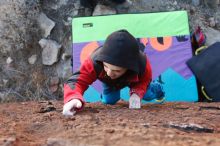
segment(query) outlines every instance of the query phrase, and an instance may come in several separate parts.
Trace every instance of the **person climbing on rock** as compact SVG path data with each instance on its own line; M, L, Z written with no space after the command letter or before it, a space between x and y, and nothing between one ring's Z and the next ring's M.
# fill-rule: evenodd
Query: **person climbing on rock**
M152 72L150 62L147 58L146 54L139 49L139 44L137 40L126 30L119 30L110 34L105 41L104 45L98 48L84 61L79 70L74 73L72 77L67 80L64 85L64 100L63 115L74 115L76 111L80 110L84 107L85 103L83 96L84 92L87 90L88 86L98 79L103 83L103 91L101 95L101 102L105 104L109 104L113 105L117 103L120 99L120 90L126 86L130 88L129 108L136 109L141 109L141 99L148 100L158 99L160 100L164 98L164 93L161 85L157 82L152 82Z

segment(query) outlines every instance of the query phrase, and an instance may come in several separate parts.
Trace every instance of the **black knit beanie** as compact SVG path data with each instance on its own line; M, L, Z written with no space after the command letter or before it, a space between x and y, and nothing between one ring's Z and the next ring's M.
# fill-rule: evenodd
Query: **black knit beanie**
M97 61L106 62L113 65L123 67L136 72L139 73L139 65L140 55L139 46L137 40L126 30L120 30L115 32L114 32L108 36L102 48L100 48L98 55L97 54L96 59Z

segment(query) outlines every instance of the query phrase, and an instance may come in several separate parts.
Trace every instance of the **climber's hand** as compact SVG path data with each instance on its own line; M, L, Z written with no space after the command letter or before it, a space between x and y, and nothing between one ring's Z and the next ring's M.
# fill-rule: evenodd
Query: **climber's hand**
M129 108L132 109L140 109L141 107L141 101L140 97L136 94L134 94L136 93L132 94L129 100Z
M75 108L76 109L80 109L82 106L82 102L78 99L73 99L71 100L64 105L63 108L63 113L62 111L63 115L68 116L73 116L76 112Z

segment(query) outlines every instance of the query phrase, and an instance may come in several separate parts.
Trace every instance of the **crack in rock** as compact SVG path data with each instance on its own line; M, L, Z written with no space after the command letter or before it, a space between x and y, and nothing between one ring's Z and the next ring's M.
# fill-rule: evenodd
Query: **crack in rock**
M164 125L164 127L169 128L173 128L183 131L188 132L192 132L207 133L213 133L214 131L214 129L206 127L200 126L202 125L194 124L176 124L171 122L171 123Z

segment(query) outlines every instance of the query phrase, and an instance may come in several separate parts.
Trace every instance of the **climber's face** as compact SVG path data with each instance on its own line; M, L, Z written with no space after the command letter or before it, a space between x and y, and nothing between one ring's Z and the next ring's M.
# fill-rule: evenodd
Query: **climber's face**
M116 79L122 76L127 70L126 68L121 67L109 64L110 63L103 62L104 69L107 75L112 79Z

